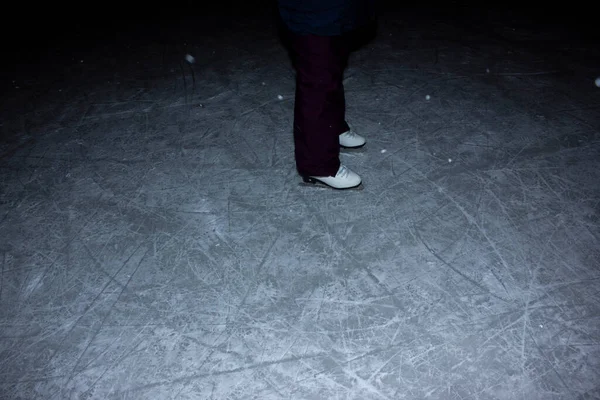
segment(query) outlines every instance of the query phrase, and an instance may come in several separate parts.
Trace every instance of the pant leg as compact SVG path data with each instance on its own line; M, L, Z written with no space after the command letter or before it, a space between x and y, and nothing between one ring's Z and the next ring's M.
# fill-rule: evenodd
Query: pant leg
M347 61L349 52L343 36L328 37L311 35L292 35L291 42L293 63L296 70L296 90L294 112L294 138L296 163L298 171L302 175L325 176L334 176L339 168L339 135L349 129L345 119L345 99L343 85L343 74Z

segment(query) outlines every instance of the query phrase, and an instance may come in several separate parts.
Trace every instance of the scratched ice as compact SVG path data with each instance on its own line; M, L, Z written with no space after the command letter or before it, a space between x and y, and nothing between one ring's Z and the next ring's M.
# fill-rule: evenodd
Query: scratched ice
M498 399L548 400L600 398L600 376L600 269L600 90L596 87L598 47L563 46L564 36L503 19L467 24L420 13L383 15L377 37L353 54L345 79L349 122L370 141L363 150L342 152L342 160L364 177L364 191L342 192L302 186L294 168L292 133L294 75L269 13L262 17L179 25L161 41L134 34L93 50L77 48L72 55L40 66L46 74L15 74L2 96L0 164L0 398L5 399ZM194 64L184 62L186 53L196 58Z

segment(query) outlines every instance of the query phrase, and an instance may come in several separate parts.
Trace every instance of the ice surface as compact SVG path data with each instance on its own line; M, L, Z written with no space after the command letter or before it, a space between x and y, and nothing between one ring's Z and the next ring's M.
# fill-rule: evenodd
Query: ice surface
M348 120L369 141L363 150L342 153L342 160L364 178L364 191L342 192L301 186L294 165L291 133L295 77L269 16L194 34L194 24L160 42L136 37L90 51L79 50L44 66L45 75L19 74L2 94L2 141L0 145L0 398L7 399L589 399L600 397L600 296L598 290L600 274L600 91L593 83L598 72L592 48L563 45L562 38L498 20L480 29L454 21L388 13L382 18L378 38L353 54L346 76ZM192 66L183 61L188 50L197 60Z

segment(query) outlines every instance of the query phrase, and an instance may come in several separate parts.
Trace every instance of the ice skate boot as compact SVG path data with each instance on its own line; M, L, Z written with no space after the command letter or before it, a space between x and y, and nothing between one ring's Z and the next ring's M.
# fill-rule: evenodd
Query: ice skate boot
M350 130L340 135L339 136L339 143L342 148L355 149L360 148L364 146L366 142L365 138L357 134L354 131Z
M303 176L303 182L312 184L321 183L335 189L341 189L339 190L358 188L362 182L361 177L343 165L340 166L335 176L322 177L316 176Z

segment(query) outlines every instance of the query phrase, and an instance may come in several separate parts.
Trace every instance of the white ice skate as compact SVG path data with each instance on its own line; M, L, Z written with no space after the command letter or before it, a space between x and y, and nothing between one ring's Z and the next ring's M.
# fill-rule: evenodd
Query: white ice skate
M341 147L346 148L354 149L355 148L359 148L365 145L366 141L363 137L357 134L354 131L350 130L340 135L339 136L339 142Z
M310 176L304 176L303 179L305 183L309 183L314 184L320 182L326 185L335 189L348 189L355 188L361 185L362 182L361 177L343 165L340 166L335 176L324 177Z

